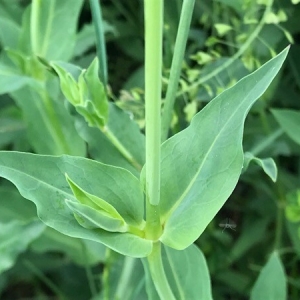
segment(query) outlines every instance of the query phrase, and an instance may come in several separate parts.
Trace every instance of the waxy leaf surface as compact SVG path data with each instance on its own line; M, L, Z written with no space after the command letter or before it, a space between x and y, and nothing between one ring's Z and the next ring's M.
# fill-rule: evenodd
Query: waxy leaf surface
M82 118L77 118L76 127L80 135L87 143L91 157L101 162L112 165L121 167L127 169L135 175L138 176L145 162L145 136L140 131L138 126L135 121L131 120L129 115L114 104L109 102L109 113L108 122L106 126L110 133L122 146L129 153L127 158L117 149L105 133L96 128L90 127L88 125Z
M255 163L261 167L266 174L270 177L273 182L276 182L277 178L277 167L275 162L271 157L262 159L255 157L252 153L248 152L247 151L244 155L244 160L243 171L244 173L247 169L251 161L255 162Z
M254 286L251 292L250 300L274 300L272 299L281 300L287 300L287 287L285 274L283 266L278 253L274 252L270 257L266 265L262 269Z
M253 73L240 80L236 85L220 94L193 118L189 127L165 142L162 146L161 173L161 219L164 224L164 232L160 239L165 244L176 249L184 249L196 240L226 201L236 185L243 166L243 152L242 145L243 127L246 116L253 103L262 95L280 69L288 51L286 49Z
M144 209L143 202L143 196L138 179L129 172L123 169L102 164L98 162L83 158L67 156L54 157L15 152L6 152L4 151L0 153L0 176L10 180L18 189L22 196L32 201L36 204L39 218L47 225L67 235L74 237L87 239L100 242L117 251L125 255L136 257L143 257L149 254L152 248L152 242L128 233L117 233L107 232L101 229L88 230L80 225L74 217L73 213L66 204L65 199L76 201L65 177L65 172L84 190L105 200L116 208L119 213L126 219L130 219L133 223L140 224L143 220Z
M165 246L162 251L162 259L167 278L172 291L176 299L187 300L197 300L199 299L212 300L211 285L209 273L205 257L199 248L194 245L192 245L187 248L179 251ZM147 293L150 300L155 300L160 298L156 290L150 275L149 267L145 259L143 259L144 269L145 267L146 283Z
M38 220L34 220L29 222L24 222L15 220L8 223L0 223L0 274L13 266L19 254L25 251L30 243L37 238L38 238L45 228L45 225Z
M270 111L273 113L273 114L275 118L280 125L281 127L290 138L298 144L300 144L300 132L299 134L300 126L300 113L299 111L284 109L274 109Z

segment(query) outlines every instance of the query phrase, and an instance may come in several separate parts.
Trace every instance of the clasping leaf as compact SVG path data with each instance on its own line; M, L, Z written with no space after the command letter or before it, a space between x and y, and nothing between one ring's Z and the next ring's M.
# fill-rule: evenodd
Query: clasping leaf
M246 116L252 105L265 91L281 67L288 52L288 48L256 71L239 81L236 85L220 94L193 118L189 127L168 140L162 145L161 166L161 200L160 204L161 218L164 228L164 232L160 239L164 244L179 250L186 248L196 240L223 205L230 195L235 187L242 170L244 156L242 147L243 127Z
M96 57L86 71L82 69L77 82L70 73L57 62L51 62L51 66L55 71L59 77L62 92L66 98L86 120L90 126L102 128L104 127L108 120L108 102L103 84L99 81L98 75L99 63Z
M113 206L107 202L100 198L85 191L81 188L66 174L66 178L72 191L78 202L66 199L66 203L70 209L74 212L75 217L79 224L86 228L92 229L95 228L101 228L110 231L126 232L128 228L126 222Z

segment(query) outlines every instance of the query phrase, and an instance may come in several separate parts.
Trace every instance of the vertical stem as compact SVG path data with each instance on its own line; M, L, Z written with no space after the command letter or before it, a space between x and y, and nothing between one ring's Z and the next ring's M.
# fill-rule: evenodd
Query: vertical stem
M168 86L162 117L162 134L161 138L162 142L166 140L168 133L169 127L172 119L173 109L176 97L176 93L180 77L182 62L184 58L185 49L191 22L192 16L195 0L184 0L183 2L177 36L176 38L174 54L171 67L169 81Z
M107 67L106 50L105 43L104 28L102 20L101 6L100 5L99 0L90 0L90 4L93 22L94 24L96 35L96 40L97 54L99 61L100 66L99 71L99 75L101 80L104 85L104 86L106 90L107 80L108 82L107 76L108 78L107 71Z
M175 300L175 298L171 289L168 282L166 275L164 271L161 255L161 244L162 243L158 242L153 244L153 249L152 253L148 256L148 261L151 277L152 279L156 289L161 299L174 300Z
M161 81L162 59L162 41L163 19L163 0L145 0L145 84L145 97L146 119L146 188L147 200L151 205L158 206L160 199L160 141L161 119Z
M39 48L40 43L39 38L39 19L41 3L41 0L32 0L31 12L30 21L30 28L31 44L32 52L36 55L38 55L40 46Z

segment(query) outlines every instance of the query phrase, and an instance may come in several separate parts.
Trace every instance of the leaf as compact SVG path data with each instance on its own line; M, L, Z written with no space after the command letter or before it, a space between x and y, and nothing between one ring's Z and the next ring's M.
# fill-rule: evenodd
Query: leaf
M66 173L66 178L73 193L76 198L80 203L91 207L97 210L99 210L105 212L106 214L111 216L117 219L124 221L122 217L113 206L108 203L104 200L100 198L86 192L82 189L73 181L69 178L67 174Z
M295 223L300 222L300 190L295 190L291 192L290 192L286 195L287 203L285 209L285 214L288 221Z
M300 144L300 135L299 131L300 127L300 112L298 111L286 109L272 109L271 111L274 116L276 120L280 125L281 127L285 132L292 140L298 144Z
M230 25L221 23L217 23L219 24L214 24L214 26L217 31L218 35L222 37L223 36L231 30L232 30L232 27Z
M15 149L16 145L20 143L20 142L24 137L26 131L26 127L22 118L21 112L15 105L11 105L1 109L0 114L0 148L4 149L7 145L11 144L13 149Z
M109 117L106 126L115 138L129 154L132 159L130 160L123 156L121 152L117 149L109 138L104 133L97 129L89 127L82 118L77 118L76 127L80 135L87 143L92 158L104 163L121 167L126 169L133 173L134 175L139 176L140 171L145 162L145 136L140 131L138 126L134 121L130 119L129 115L112 103L109 103Z
M147 256L151 252L152 246L152 242L129 233L117 233L107 232L100 229L88 230L79 225L74 217L72 212L65 203L65 199L76 201L68 185L64 174L68 173L79 186L89 193L106 200L109 203L116 208L121 215L139 224L142 222L144 211L144 201L143 196L138 179L129 172L120 168L105 165L95 161L79 157L73 157L64 155L59 157L44 156L25 153L2 151L0 154L0 176L10 180L18 189L22 196L34 202L37 207L38 216L47 225L62 233L72 237L82 238L102 243L114 250L128 256L139 257Z
M15 189L7 187L0 186L0 221L7 223L12 220L28 221L36 218L36 209L34 205L23 198L20 195Z
M208 300L212 299L211 285L209 273L205 258L200 249L193 244L187 248L180 251L164 246L164 249L162 257L164 267L166 275L172 291L176 299L189 300L194 300L203 299ZM152 295L148 299L154 300L158 299L158 296L148 270L148 265L143 261L144 266L146 273L146 286L148 295Z
M38 154L50 154L55 155L68 154L81 156L85 156L85 145L83 140L79 136L75 129L72 118L61 100L60 102L55 91L55 86L48 85L47 89L39 89L38 91L29 87L24 87L21 89L12 93L13 98L17 104L22 110L26 121L28 125L28 137L32 147Z
M164 227L164 231L160 239L164 244L176 249L184 249L194 242L204 230L231 194L239 178L243 164L243 156L242 141L244 120L251 106L263 93L269 85L279 70L289 50L286 49L253 73L239 81L236 85L220 94L192 119L191 126L169 139L162 145L161 166L161 200L160 204L161 218Z
M55 71L59 77L61 89L66 98L86 120L90 126L98 127L101 130L107 122L108 116L108 101L106 96L105 89L98 76L99 63L97 58L95 58L87 70L82 70L77 81L75 79L68 69L64 68L61 63L53 62L52 61L51 66Z
M50 0L46 1L39 1L37 5L37 11L31 10L31 18L33 18L36 23L35 30L31 37L33 50L34 54L49 60L68 60L71 58L76 39L77 24L80 11L83 4L83 0L74 1L70 0L59 1L55 0ZM28 36L26 40L30 40Z
M198 247L193 244L181 252L165 246L166 257L163 261L169 282L171 282L176 299L208 299L206 300L212 299L210 278L208 269L204 255L202 253Z
M252 288L250 300L254 300L287 300L287 292L286 279L284 269L277 252L273 252L270 257L266 265L262 269L257 280L256 281L253 288Z
M10 93L19 89L32 81L33 81L33 79L22 74L17 70L6 65L0 62L0 94Z
M122 256L117 253L110 251L107 256L107 261L110 262L105 264L102 279L102 287L100 295L96 296L93 300L106 299L138 300L149 300L146 294L145 287L145 275L144 271L143 266L140 259Z
M35 252L39 253L54 252L60 252L66 254L69 259L73 260L77 264L84 266L89 265L94 265L105 261L105 253L107 249L103 244L88 240L74 238L64 235L57 231L47 226L42 235L31 244L30 249Z
M72 210L76 219L80 225L88 229L95 229L100 228L112 232L127 232L126 227L123 220L116 219L104 213L102 213L86 205L84 205L75 201L67 200L66 198L66 203L68 207Z
M0 29L1 27L0 34L0 41L2 48L8 47L11 48L17 47L18 43L18 40L20 32L20 27L15 21L10 18L6 17L0 17Z
M45 227L39 220L29 222L17 221L16 220L8 223L0 223L0 274L7 270L13 266L19 254L25 251L30 243L35 239L41 234Z
M244 173L248 167L249 163L252 161L259 165L264 171L271 179L274 182L276 182L277 178L277 168L276 164L272 158L268 158L262 159L259 158L254 156L253 154L249 152L245 152L244 159L244 164L243 169Z
M103 85L100 81L98 76L99 70L99 62L97 58L95 58L84 74L85 81L89 91L89 98L91 102L93 105L96 115L103 119L103 125L107 123L108 115L108 102L105 95L105 89Z

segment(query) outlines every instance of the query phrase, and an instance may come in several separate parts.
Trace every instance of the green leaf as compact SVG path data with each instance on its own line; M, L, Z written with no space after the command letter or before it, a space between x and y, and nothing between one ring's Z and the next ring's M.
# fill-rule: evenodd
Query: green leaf
M176 299L208 299L206 300L212 299L210 278L208 269L204 255L202 253L198 247L193 244L181 252L165 246L166 257L163 260L168 280L173 288L174 294Z
M75 129L72 117L67 110L64 104L58 96L56 92L56 86L49 83L47 88L38 90L28 87L24 87L12 93L13 98L17 104L22 110L26 121L28 125L28 138L35 152L42 154L50 154L55 155L68 154L81 156L85 156L85 143L79 136Z
M113 206L108 203L104 200L100 198L86 192L82 189L73 181L69 178L67 174L66 173L66 178L68 183L71 188L73 193L76 198L80 203L91 207L97 210L99 210L116 219L122 220L124 223L124 219L122 217Z
M232 27L231 26L227 24L223 24L219 23L220 24L214 24L215 29L216 28L218 35L222 37L222 36L226 35L226 33L230 31L231 29L232 31Z
M176 299L189 300L194 300L203 299L208 300L212 299L211 285L209 273L205 258L200 249L193 244L187 248L180 251L164 246L164 250L162 256L163 263L166 275L172 291ZM154 300L158 299L158 296L148 270L148 266L145 261L143 261L146 274L146 282L147 294L150 295L149 299Z
M17 221L12 221L8 223L0 223L0 274L7 270L13 266L19 254L25 251L30 243L35 239L41 234L45 227L39 220L29 222Z
M10 47L8 48L13 48L17 47L18 43L18 40L20 32L20 26L15 21L10 18L6 17L0 17L0 29L1 27L0 34L0 43L3 47L1 48Z
M19 71L2 63L0 63L0 94L3 94L12 92L17 90L29 83L33 81L33 79L20 73Z
M36 218L36 209L34 205L23 198L20 195L15 189L7 187L0 186L0 218L1 222L5 222L6 223L12 220L28 221Z
M292 192L291 192L286 196L287 200L287 204L285 208L285 214L287 219L291 222L300 222L300 190L296 190Z
M66 203L68 207L72 210L76 219L80 225L88 229L95 229L100 228L112 232L126 232L127 230L126 225L125 227L125 222L119 219L116 219L108 215L103 212L98 211L86 205L84 205L75 201L67 200L66 198Z
M239 178L243 164L243 156L242 141L244 120L253 103L263 94L279 70L289 50L285 50L268 62L259 69L241 80L233 87L226 90L212 101L192 119L191 126L166 141L162 146L161 171L161 200L160 205L161 217L164 227L164 232L160 239L165 244L176 249L184 249L195 241L204 230L231 194Z
M73 260L77 264L84 266L89 265L94 265L105 261L105 253L107 249L103 244L88 240L74 238L64 235L57 231L47 226L42 235L38 239L34 240L30 246L30 249L37 253L56 252L60 252L66 254L69 259Z
M99 64L97 58L95 58L87 70L82 70L77 82L68 70L63 67L61 63L53 62L50 64L51 66L59 76L61 89L66 98L86 120L90 126L101 128L103 128L107 122L108 116L108 102L103 84L100 81L98 75Z
M250 299L253 300L287 300L287 292L286 279L284 269L277 252L273 252L268 261L261 271L257 280L256 281L252 290Z
M110 132L126 150L132 159L130 160L123 156L121 152L115 146L106 134L95 128L89 127L82 118L77 118L76 127L80 135L87 143L92 158L104 163L121 167L126 169L133 173L134 175L139 176L140 171L145 162L145 136L140 131L138 126L134 121L130 119L129 115L112 103L109 103L109 115L108 122L106 125Z
M102 287L100 296L93 298L94 300L105 299L139 300L151 300L146 296L145 285L145 274L141 260L129 257L122 256L117 253L110 251L107 256L109 263L105 264L104 270L102 278Z
M245 172L248 167L249 163L252 161L259 165L264 171L271 179L274 182L276 182L277 178L277 168L276 164L272 158L268 158L262 159L259 158L254 156L252 153L248 152L246 152L244 156L244 162L243 171Z
M292 140L298 144L300 144L300 134L299 129L300 131L300 112L294 110L284 109L272 109L271 111L277 121L285 132Z
M83 2L83 0L74 1L70 0L59 1L55 0L49 0L47 1L37 1L37 11L31 10L31 17L35 22L33 30L31 32L32 49L35 55L37 55L49 60L68 60L71 58L76 39L77 24L79 15ZM26 40L30 40L28 36ZM35 6L31 6L32 9Z
M106 125L108 118L108 102L105 94L105 90L103 84L100 82L98 72L99 74L99 62L97 58L95 58L84 74L84 76L89 92L89 98L93 104L94 109L96 114L99 118L103 119L103 121L102 125Z
M73 157L64 155L59 157L44 156L15 152L6 152L4 151L0 153L0 176L10 180L18 189L22 196L34 202L37 207L38 216L47 225L69 236L91 240L103 243L114 250L128 256L139 257L147 256L151 252L152 246L152 242L129 233L117 233L107 232L101 229L89 230L79 225L65 201L67 199L75 201L73 194L66 181L64 173L69 174L80 187L89 193L106 200L110 204L115 207L122 216L134 224L143 224L144 202L143 196L138 179L129 172L123 169L102 164L98 162L79 157Z

